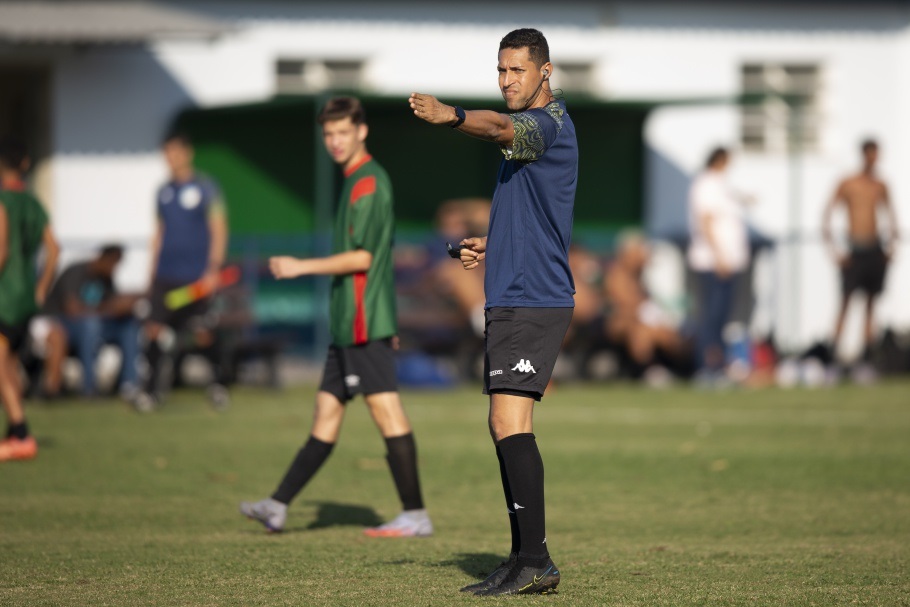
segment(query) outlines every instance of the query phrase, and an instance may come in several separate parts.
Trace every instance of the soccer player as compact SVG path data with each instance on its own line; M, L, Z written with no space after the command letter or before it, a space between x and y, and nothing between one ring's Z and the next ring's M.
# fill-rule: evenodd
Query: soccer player
M39 202L25 190L23 176L29 167L30 161L24 145L14 140L2 140L0 144L0 395L8 421L8 430L0 445L0 462L35 458L38 447L28 428L22 404L22 387L19 380L19 362L17 352L27 333L30 318L44 302L54 274L59 248L49 226L48 216ZM36 271L37 255L43 244L45 251L44 266L39 279Z
M299 451L272 497L255 502L241 502L241 513L264 524L271 531L283 530L288 505L326 461L337 442L348 401L361 393L373 419L384 439L388 450L387 459L403 508L403 513L383 525L364 530L371 537L431 536L433 527L424 506L418 477L416 443L398 393L394 352L397 329L396 306L392 258L394 227L392 187L387 173L369 154L365 145L368 132L363 106L355 97L340 97L329 100L319 115L325 146L332 159L342 168L345 180L336 213L332 256L321 258L272 257L269 265L276 278L285 279L308 275L332 275L330 325L332 338L315 404L314 419L309 439Z
M174 132L163 141L162 151L170 172L170 180L159 189L157 197L157 224L152 243L152 274L150 293L151 313L144 329L147 342L146 355L150 370L144 389L133 402L137 410L144 412L154 409L162 399L160 377L165 363L172 363L179 338L188 332L210 361L215 371L215 381L208 387L208 395L213 405L219 408L226 406L229 396L225 387L218 381L221 369L216 360L217 338L209 318L210 297L198 300L172 311L165 304L165 296L170 291L202 280L209 293L217 287L219 274L225 259L228 237L225 207L220 190L212 179L197 172L193 165L194 150L188 136Z
M489 427L496 449L512 533L511 555L486 580L461 589L481 595L553 593L561 577L549 554L545 529L544 492L544 468L533 430L533 405L542 398L573 313L574 284L568 260L577 177L578 153L575 129L563 100L555 98L548 79L554 74L547 41L540 31L520 28L508 34L500 41L498 59L499 87L510 114L487 111L469 111L443 104L431 95L413 93L408 100L417 117L499 145L504 155L498 173L487 237L462 239L461 260L465 269L474 270L485 259L486 331L484 393L490 395Z
M891 203L887 186L876 174L879 148L877 141L867 140L862 143L863 167L859 173L844 180L840 183L824 211L823 220L823 236L829 251L841 270L842 286L842 295L831 347L833 357L836 353L851 295L858 290L866 293L863 361L868 367L871 357L871 346L874 330L874 307L878 297L883 290L887 267L893 256L898 238L898 224L894 208ZM849 251L845 253L835 245L830 226L834 210L841 205L845 207L848 219ZM888 214L889 237L884 246L877 221L879 208ZM871 366L858 376L871 378Z

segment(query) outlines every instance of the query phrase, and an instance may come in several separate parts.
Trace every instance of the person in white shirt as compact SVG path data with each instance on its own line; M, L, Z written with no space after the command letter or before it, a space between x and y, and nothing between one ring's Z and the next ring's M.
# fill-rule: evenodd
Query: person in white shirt
M689 194L689 218L691 237L687 256L689 265L696 274L698 283L699 309L697 338L699 366L702 373L711 376L723 373L725 359L723 329L729 319L734 301L734 290L737 279L748 266L750 256L748 234L741 201L726 182L726 172L730 159L730 152L724 148L716 148L709 155L705 170L693 181Z

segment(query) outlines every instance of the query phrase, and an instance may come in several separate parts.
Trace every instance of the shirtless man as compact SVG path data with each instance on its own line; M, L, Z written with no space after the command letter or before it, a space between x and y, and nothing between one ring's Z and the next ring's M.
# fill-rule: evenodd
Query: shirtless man
M604 293L609 311L606 323L606 331L612 340L625 344L631 358L643 371L655 363L658 351L673 358L684 356L685 343L672 325L666 313L649 297L644 285L642 276L650 256L648 244L642 236L628 235L620 241L615 259L607 269L604 281Z
M878 157L878 143L872 139L862 143L863 167L861 172L842 181L825 209L823 217L823 237L826 245L841 269L842 281L842 300L836 322L832 345L832 357L836 354L850 297L856 291L864 291L867 297L866 301L863 360L868 364L873 334L873 316L875 301L883 289L886 269L893 255L898 237L898 223L886 184L876 176L875 167ZM847 210L849 239L849 251L844 251L837 247L831 232L831 218L834 211L841 204ZM885 241L880 237L877 216L879 207L887 212L890 237Z

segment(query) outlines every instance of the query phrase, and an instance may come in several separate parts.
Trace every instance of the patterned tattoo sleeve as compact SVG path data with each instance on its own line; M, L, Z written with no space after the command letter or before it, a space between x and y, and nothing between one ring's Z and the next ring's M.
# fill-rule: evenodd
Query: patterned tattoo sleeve
M522 162L532 162L537 160L545 153L547 146L545 139L544 130L538 119L538 114L528 111L510 115L513 124L514 134L512 147L503 147L502 151L507 160L514 160ZM564 125L563 111L557 102L552 102L542 109L553 121L556 127L557 136Z

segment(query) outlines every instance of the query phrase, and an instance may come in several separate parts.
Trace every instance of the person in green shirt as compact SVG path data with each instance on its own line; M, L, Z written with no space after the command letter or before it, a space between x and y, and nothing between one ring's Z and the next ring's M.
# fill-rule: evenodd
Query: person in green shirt
M333 253L329 257L302 259L284 256L270 258L270 268L278 280L310 275L332 275L330 325L332 338L316 400L313 426L308 441L299 451L273 496L256 502L241 502L241 513L264 524L269 531L282 531L288 506L327 459L337 441L345 412L345 403L362 393L371 414L386 443L388 463L403 506L402 514L381 526L364 530L371 537L429 536L433 530L420 490L415 440L398 393L395 362L397 325L392 253L394 234L393 192L388 174L370 155L365 147L368 130L361 101L348 96L330 99L319 115L326 150L343 171L344 183L335 218Z
M17 351L25 340L30 319L44 302L54 274L59 248L50 228L47 214L35 197L25 191L23 176L29 167L30 161L24 145L14 140L5 139L0 142L0 395L8 422L8 430L0 445L0 462L35 458L37 454L37 443L29 433L22 404L22 387L19 380L19 363ZM36 271L38 253L43 245L46 251L43 271L39 278Z

